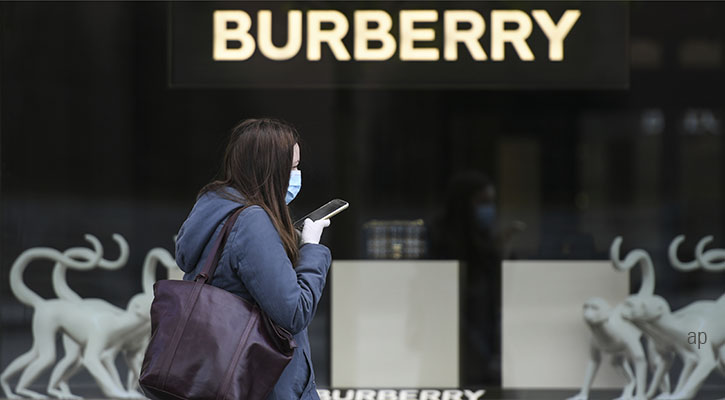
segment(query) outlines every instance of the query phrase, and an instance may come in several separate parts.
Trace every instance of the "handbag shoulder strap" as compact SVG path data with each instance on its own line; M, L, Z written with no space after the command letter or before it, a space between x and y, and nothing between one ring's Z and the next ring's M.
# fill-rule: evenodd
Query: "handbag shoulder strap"
M238 217L244 209L248 207L247 205L241 207L234 209L224 224L206 260L201 272L195 277L194 281L198 281L201 277L207 284L213 276L218 264L228 236Z

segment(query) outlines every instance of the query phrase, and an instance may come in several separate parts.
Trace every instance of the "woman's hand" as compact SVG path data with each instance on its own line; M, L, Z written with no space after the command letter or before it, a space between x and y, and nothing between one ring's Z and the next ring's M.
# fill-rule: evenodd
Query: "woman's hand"
M330 226L330 221L329 219L314 221L313 222L310 218L305 219L303 228L300 237L302 245L303 244L311 243L315 244L319 244L320 238L322 234L324 228Z

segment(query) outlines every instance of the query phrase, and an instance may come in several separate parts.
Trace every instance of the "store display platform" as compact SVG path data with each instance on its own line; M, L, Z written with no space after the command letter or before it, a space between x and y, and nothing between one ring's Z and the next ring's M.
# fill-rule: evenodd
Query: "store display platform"
M579 390L563 389L491 389L486 391L485 395L480 398L483 400L564 400L577 394ZM705 388L701 389L699 395L691 400L718 400L725 399L725 387ZM590 393L589 400L611 400L617 398L621 395L621 390L617 389L600 390L594 390Z
M450 400L565 400L578 393L578 389L518 389L484 388L435 389L337 389L320 388L319 390L321 400ZM693 400L725 400L725 386L703 387ZM622 390L616 389L597 389L590 392L589 400L609 400L619 398Z
M348 388L327 388L319 387L320 400L565 400L578 393L578 389L511 389L476 387L469 387L453 389L435 388L414 389L410 388L360 388L356 389ZM725 400L725 385L704 386L697 396L690 400ZM100 400L108 398L102 396L97 388L91 384L80 383L72 386L74 394L82 396L87 400ZM595 389L590 392L589 400L610 400L618 398L621 394L621 389ZM31 389L42 393L45 389L38 385L32 385ZM4 396L0 400L6 400Z

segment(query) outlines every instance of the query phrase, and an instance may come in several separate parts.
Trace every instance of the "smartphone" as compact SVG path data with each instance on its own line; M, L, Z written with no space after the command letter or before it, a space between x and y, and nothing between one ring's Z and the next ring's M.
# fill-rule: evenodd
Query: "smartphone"
M339 199L334 199L298 220L293 224L296 229L301 230L304 225L304 221L308 218L314 221L324 219L328 219L342 211L346 209L349 205L349 203L343 200Z

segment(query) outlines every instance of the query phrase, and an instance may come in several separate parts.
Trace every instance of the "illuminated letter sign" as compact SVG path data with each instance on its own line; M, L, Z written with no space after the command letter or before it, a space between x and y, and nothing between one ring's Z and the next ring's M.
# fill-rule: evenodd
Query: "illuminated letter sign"
M458 58L458 42L464 43L469 52L474 60L481 61L487 60L487 57L479 41L483 35L485 30L485 22L483 18L479 13L469 10L449 10L444 13L444 58L448 61L456 61ZM468 23L471 27L462 31L458 26L459 23Z
M287 40L286 45L279 47L275 46L272 39L272 12L269 10L261 10L258 14L258 30L257 38L260 52L269 59L279 61L287 60L292 58L300 51L302 43L302 13L298 10L289 11L287 19L288 20L287 31Z
M300 2L172 3L169 8L171 15L171 85L177 87L319 87L512 88L624 88L628 87L627 41L627 3L593 3L547 2L516 3L515 7L499 2L356 2L338 1L307 3Z
M369 61L373 60L382 61L390 59L395 53L397 45L396 39L390 33L393 24L391 16L386 12L378 10L359 10L354 12L355 27L354 52L356 60L365 61ZM370 41L376 41L382 44L380 48L369 48ZM373 28L368 27L372 21L377 26Z
M252 22L249 14L243 11L216 11L213 13L214 23L214 43L213 60L232 60L241 61L246 60L251 57L255 49L255 39L250 35L249 31ZM241 45L237 48L231 48L227 45L230 41L235 41ZM233 28L229 28L230 24L235 25Z

